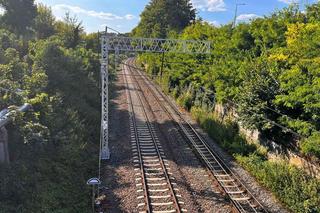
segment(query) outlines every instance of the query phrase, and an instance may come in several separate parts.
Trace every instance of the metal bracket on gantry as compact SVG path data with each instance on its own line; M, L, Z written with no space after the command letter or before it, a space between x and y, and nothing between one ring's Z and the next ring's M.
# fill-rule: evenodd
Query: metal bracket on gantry
M102 104L101 127L101 138L100 136L101 150L100 157L103 161L110 158L110 153L108 141L108 129L109 125L108 120L108 100L109 102L108 93L108 57L109 51L114 51L115 55L115 67L117 66L119 54L120 51L127 52L154 52L163 53L170 52L174 53L195 54L210 54L210 42L206 41L190 40L164 39L150 38L138 38L126 37L113 34L108 34L108 28L106 28L106 31L102 34L101 39L101 48L102 52L101 63L101 76L102 90L101 94Z

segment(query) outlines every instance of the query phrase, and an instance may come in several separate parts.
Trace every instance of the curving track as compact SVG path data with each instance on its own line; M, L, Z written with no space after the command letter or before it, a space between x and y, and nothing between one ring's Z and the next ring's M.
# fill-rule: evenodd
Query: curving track
M186 140L206 167L208 169L218 182L220 186L228 196L235 209L239 212L268 212L264 208L258 201L241 182L233 172L228 167L214 150L212 150L205 140L201 137L193 127L183 116L174 104L162 93L158 87L154 85L150 79L144 74L134 67L134 59L129 59L125 67L135 72L131 75L137 82L136 76L140 76L141 81L149 90L163 110L170 117ZM140 85L139 88L141 90Z
M156 132L149 116L148 110L145 108L146 99L141 91L140 87L130 73L131 72L131 68L127 66L123 66L124 81L127 89L127 98L129 107L130 121L131 139L135 172L135 178L138 197L138 205L137 207L139 212L156 213L186 212L186 210L182 207L184 203L181 201L181 195L178 194L179 190L174 182L174 178L170 172L170 167L157 137Z

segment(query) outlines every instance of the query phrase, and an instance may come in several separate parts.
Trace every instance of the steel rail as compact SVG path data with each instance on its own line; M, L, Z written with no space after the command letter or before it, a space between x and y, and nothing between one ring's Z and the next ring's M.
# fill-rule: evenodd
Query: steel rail
M190 141L193 146L196 150L198 155L200 155L202 161L204 161L207 167L218 181L220 185L227 194L235 207L239 212L248 212L246 208L250 207L251 212L267 212L262 205L258 201L250 192L247 188L223 161L218 154L213 151L207 143L198 133L189 122L184 119L181 113L176 106L172 104L170 100L154 85L153 87L157 92L166 102L176 114L181 122L175 122L183 132L185 137ZM144 80L146 85L149 87L151 92L157 101L160 105L167 113L172 120L175 121L172 114L161 102L150 85L147 81L151 82L151 80L149 79L137 69L137 72L141 75ZM236 191L229 191L230 185L223 184L226 180L220 179L220 177L224 175L229 178L228 182L234 178L235 180L231 181L235 184L232 187L236 188ZM243 191L245 192L238 194L242 197L237 199L231 195L235 193ZM218 166L218 171L216 166L213 166L213 163L209 161L210 156ZM240 201L247 201L245 207ZM257 206L253 206L255 205L249 202L253 200ZM219 176L216 171L223 172ZM201 143L199 144L195 143L197 139ZM247 196L249 196L251 200L246 200ZM209 152L209 157L205 155ZM245 190L241 190L240 187L241 186ZM205 148L205 151L200 150Z
M182 212L180 210L181 208L178 201L175 193L171 182L166 168L162 157L160 153L159 147L157 145L155 141L156 141L152 130L151 129L150 121L147 114L145 110L145 108L143 108L143 110L148 122L147 123L149 127L154 144L158 154L159 160L160 158L160 163L166 177L167 182L172 195L173 195L173 199L178 212ZM143 91L135 77L134 75L133 77L140 92L141 91ZM145 94L142 92L141 93L142 95L144 100L147 102L147 100ZM141 97L138 92L138 96L141 104L143 103L141 99ZM131 72L131 68L129 66L129 68Z
M164 160L161 154L161 152L157 144L154 132L152 129L151 123L149 117L143 104L143 103L142 99L147 100L143 92L142 94L142 98L141 96L139 92L136 92L137 96L140 103L142 107L141 106L145 119L146 117L146 124L147 124L150 135L152 137L152 141L156 150L160 165L166 181L170 191L171 197L172 197L176 212L181 213L181 207L177 198L175 192L165 165ZM143 161L141 153L140 146L138 146L139 154L141 158L140 157L141 167L143 171L144 164L143 166ZM142 90L135 76L133 76L133 78L137 87L139 91L143 91ZM148 194L144 194L148 196L149 204L151 203L151 208L147 211L152 212L152 204L150 200L150 196ZM144 184L146 187L146 191L148 191L148 185L146 182L146 178L144 178ZM130 103L132 110L133 108L132 103L132 99L130 96L131 104ZM128 82L126 77L125 76L127 85L128 88ZM130 67L128 67L130 71L131 72L132 72ZM139 132L135 131L136 135L139 134L137 133ZM139 144L138 139L137 142Z
M136 121L135 116L135 112L133 107L133 103L131 94L129 90L129 84L126 76L125 75L125 67L123 67L124 76L123 77L127 87L127 91L126 89L128 100L128 104L130 108L129 115L130 113L130 117L133 127L135 136L135 140L137 145L137 149L139 158L141 175L143 184L145 189L144 192L145 201L146 207L147 212L150 213L151 211L151 204L150 198L148 192L148 186L146 182L146 176L143 167L143 161L140 146L138 133Z

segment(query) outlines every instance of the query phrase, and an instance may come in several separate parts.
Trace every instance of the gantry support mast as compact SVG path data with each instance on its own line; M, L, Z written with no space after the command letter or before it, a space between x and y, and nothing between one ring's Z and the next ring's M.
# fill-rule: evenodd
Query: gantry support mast
M108 68L108 57L109 51L114 51L115 55L115 65L116 67L120 51L131 52L152 52L163 53L170 52L174 53L197 54L210 54L210 42L205 41L187 40L168 39L146 38L134 38L108 34L107 27L106 30L101 37L101 81L102 85L101 98L102 103L101 116L101 129L100 144L101 148L100 159L105 160L110 158L110 153L108 141L109 136L108 133L109 124L108 117L108 103L109 99L108 92L108 86L109 82L108 75L109 77Z

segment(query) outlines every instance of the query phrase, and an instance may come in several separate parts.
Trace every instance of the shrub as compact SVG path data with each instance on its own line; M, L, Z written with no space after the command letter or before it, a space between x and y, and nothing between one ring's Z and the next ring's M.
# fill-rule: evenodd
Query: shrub
M226 150L232 154L238 153L236 154L248 155L256 150L256 146L252 144L248 144L245 138L239 135L239 130L238 125L231 121L227 121L224 123L218 120L214 114L215 113L209 113L202 109L198 107L192 107L191 112L192 115L206 132L210 135L209 136L222 146Z
M315 156L319 158L320 158L320 133L318 132L315 133L304 141L303 141L301 145L301 149L304 154L310 154Z
M307 212L320 212L320 199L319 195L320 191L320 182L318 179L310 177L301 170L293 166L288 165L286 162L271 162L264 159L255 154L251 154L253 155L245 156L237 155L236 158L239 163L253 175L257 178L258 181L268 188L284 203L293 211L296 212L306 213Z
M193 98L191 93L190 92L186 92L186 93L181 94L179 98L177 100L178 104L184 108L189 111L191 108L193 104Z

